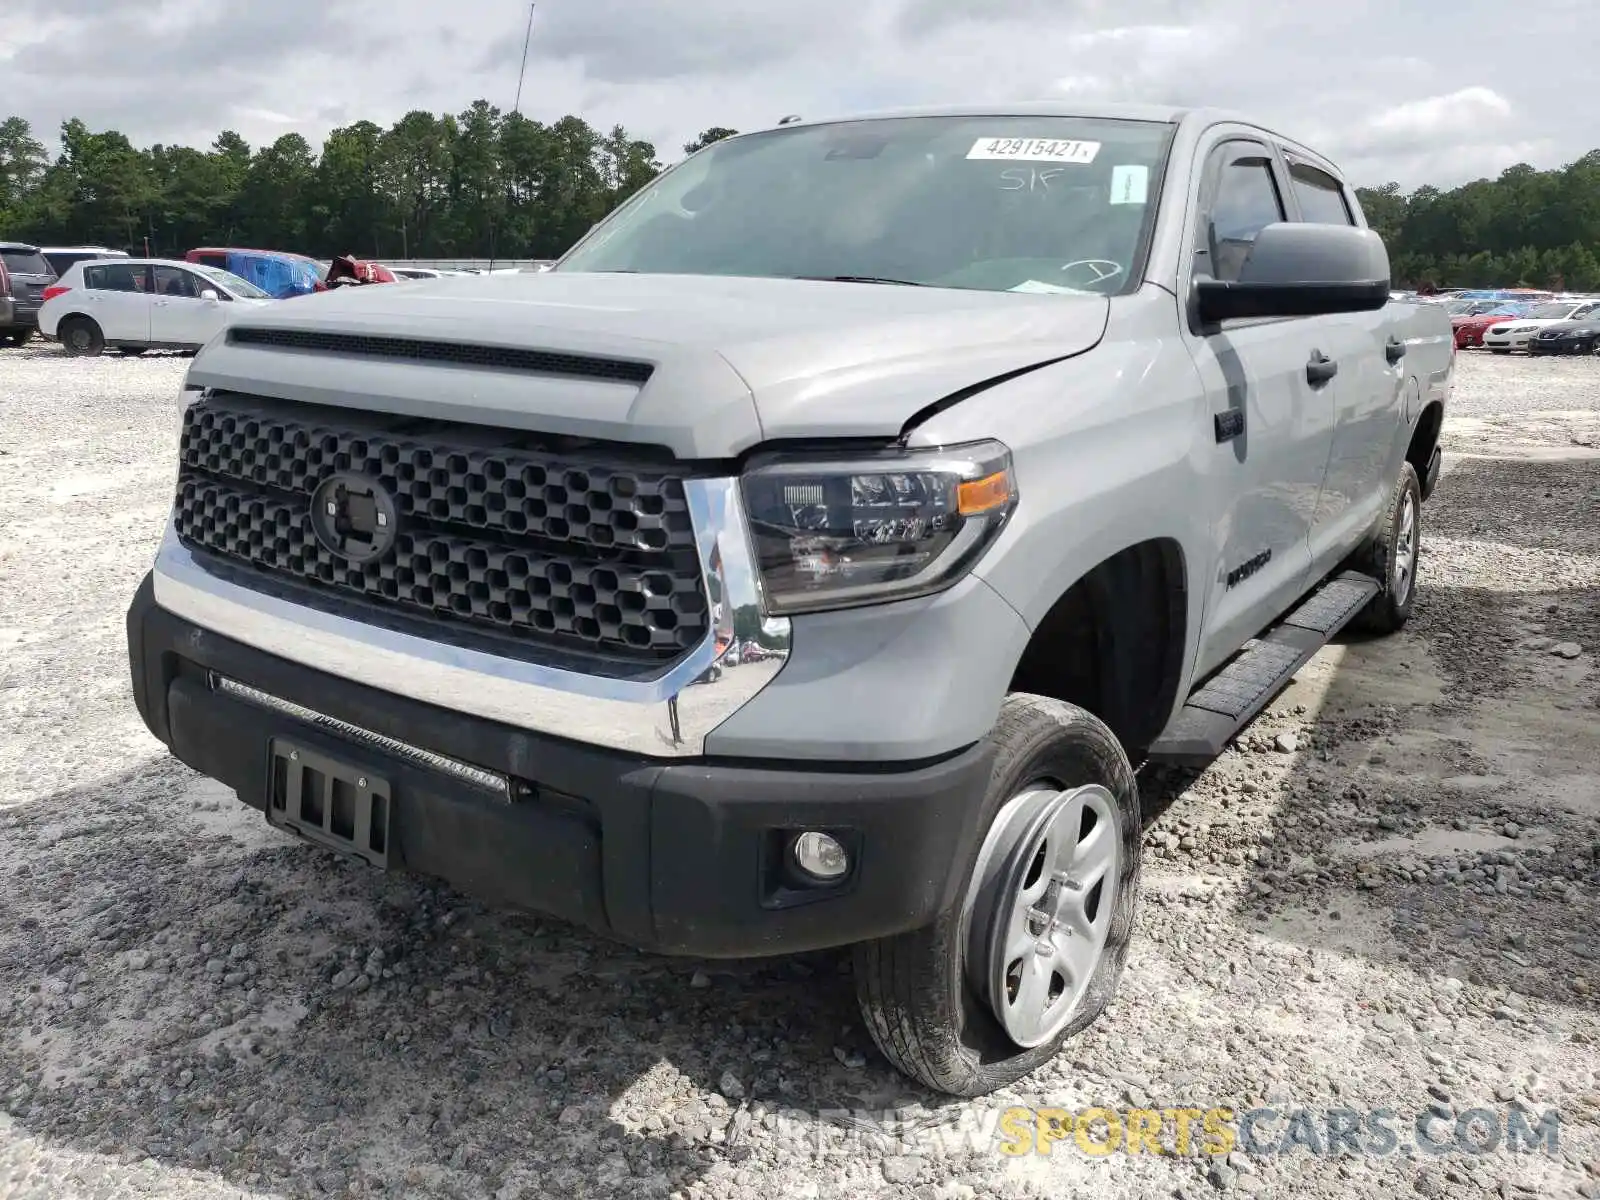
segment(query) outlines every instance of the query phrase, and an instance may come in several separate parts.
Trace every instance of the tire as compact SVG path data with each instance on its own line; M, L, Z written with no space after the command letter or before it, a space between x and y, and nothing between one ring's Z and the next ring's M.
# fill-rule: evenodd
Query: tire
M1116 881L1101 951L1066 1024L1040 1044L1025 1049L1009 1036L973 978L968 927L980 924L970 909L975 871L984 857L982 846L974 846L962 869L961 902L925 928L855 946L854 969L859 1005L868 1030L882 1053L896 1068L930 1088L956 1096L977 1097L1007 1085L1052 1059L1063 1043L1093 1022L1108 1005L1120 981L1133 924L1142 832L1137 781L1126 754L1111 731L1091 713L1056 699L1020 693L1007 697L990 737L997 750L989 782L981 798L978 828L987 831L986 845L1014 798L1023 799L1029 784L1043 780L1064 790L1099 783L1114 806L1116 860L1105 876Z
M148 348L139 346L119 346L117 349L119 354L126 357L136 357L144 355Z
M103 352L105 345L103 333L97 323L85 316L72 316L62 320L58 329L58 335L65 353L71 356L98 356Z
M1354 628L1377 635L1387 635L1398 631L1409 619L1415 599L1417 571L1420 558L1422 500L1419 479L1411 462L1404 462L1396 481L1378 533L1361 555L1361 561L1354 565L1380 581L1381 590L1352 622ZM1407 511L1409 505L1409 538L1407 534ZM1403 578L1396 570L1404 565ZM1397 562L1397 555L1404 555L1404 562Z

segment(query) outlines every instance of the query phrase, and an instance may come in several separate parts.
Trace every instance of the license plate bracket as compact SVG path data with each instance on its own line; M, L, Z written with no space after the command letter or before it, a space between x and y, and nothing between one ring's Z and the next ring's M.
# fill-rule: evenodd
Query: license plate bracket
M390 782L372 772L285 739L272 739L269 745L269 771L266 815L270 824L380 868L388 868L392 844L393 803Z

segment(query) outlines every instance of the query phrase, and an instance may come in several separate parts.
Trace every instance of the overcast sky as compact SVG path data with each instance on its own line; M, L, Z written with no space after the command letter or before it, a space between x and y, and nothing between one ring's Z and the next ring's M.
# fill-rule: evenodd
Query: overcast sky
M1595 0L1544 0L1524 6L1489 0L1348 0L1311 6L1286 0L698 0L540 0L523 96L523 113L543 121L573 112L604 128L620 122L672 161L683 143L706 126L761 127L792 111L810 117L921 103L1073 97L1212 104L1248 111L1331 156L1359 183L1454 184L1524 161L1550 168L1600 144L1594 109L1597 33ZM365 117L387 125L411 108L457 112L478 97L511 108L527 15L525 0L71 0L0 0L0 113L25 116L54 151L59 123L69 116L124 131L136 142L207 144L221 127L237 129L254 145L295 130L317 144L329 128Z

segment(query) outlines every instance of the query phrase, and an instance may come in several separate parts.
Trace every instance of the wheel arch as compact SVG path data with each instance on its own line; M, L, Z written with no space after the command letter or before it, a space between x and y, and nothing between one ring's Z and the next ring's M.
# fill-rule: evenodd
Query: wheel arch
M1173 537L1152 537L1118 550L1078 577L1054 602L1034 629L1012 676L1012 690L1046 695L1077 705L1098 716L1116 735L1135 760L1156 738L1174 711L1185 672L1190 618L1188 565L1181 543Z
M1434 399L1429 401L1418 416L1404 457L1416 470L1419 480L1423 481L1425 500L1428 494L1429 465L1441 439L1444 408L1442 400Z

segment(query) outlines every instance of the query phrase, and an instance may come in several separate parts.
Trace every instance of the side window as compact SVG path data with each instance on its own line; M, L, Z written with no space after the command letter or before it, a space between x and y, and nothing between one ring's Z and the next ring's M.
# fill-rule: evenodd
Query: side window
M107 268L95 266L86 266L83 271L84 285L87 290L105 290L107 286L106 280Z
M1264 226L1285 220L1285 210L1272 169L1271 159L1264 153L1256 154L1233 152L1218 174L1215 193L1203 230L1211 277L1226 281L1236 281L1256 235Z
M1304 221L1312 223L1345 225L1354 226L1355 222L1339 181L1329 174L1307 164L1291 163L1290 170L1293 189Z
M193 298L198 296L197 277L190 272L180 268L165 266L156 266L154 270L155 290L158 295L170 297Z
M98 285L90 283L89 286L115 292L143 292L147 290L145 268L138 266L119 264L109 264L104 266L93 268L101 276L101 281ZM85 268L86 277L91 268Z

